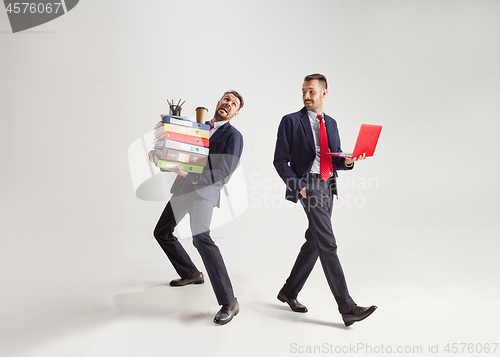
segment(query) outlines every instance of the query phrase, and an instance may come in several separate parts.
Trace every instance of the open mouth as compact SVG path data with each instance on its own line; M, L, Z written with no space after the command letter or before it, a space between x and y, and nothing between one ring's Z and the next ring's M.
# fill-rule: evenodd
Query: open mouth
M225 112L227 114L229 110L230 109L226 107L222 107L218 110L221 110Z

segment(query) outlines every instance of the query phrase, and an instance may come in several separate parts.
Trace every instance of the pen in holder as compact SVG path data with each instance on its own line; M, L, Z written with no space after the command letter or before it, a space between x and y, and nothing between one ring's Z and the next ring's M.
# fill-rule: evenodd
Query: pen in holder
M171 101L173 102L169 102L167 99L167 103L169 104L169 115L176 116L180 116L181 114L182 106L185 102L184 100L180 105L181 100L180 98L177 104L174 104L174 100Z

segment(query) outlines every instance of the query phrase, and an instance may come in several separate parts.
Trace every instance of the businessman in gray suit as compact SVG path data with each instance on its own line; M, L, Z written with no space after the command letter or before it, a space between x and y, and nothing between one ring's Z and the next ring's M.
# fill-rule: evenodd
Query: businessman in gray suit
M286 199L295 202L300 202L304 209L310 225L305 233L305 241L298 255L289 277L277 296L280 301L288 304L293 311L304 313L309 310L296 299L305 283L316 262L319 258L328 283L337 303L339 311L346 326L362 320L375 311L376 306L364 307L357 306L349 294L343 271L337 253L337 246L331 222L331 217L333 206L333 197L337 194L336 185L337 170L352 170L354 162L365 159L365 155L353 159L324 155L329 152L341 152L340 138L335 120L323 112L323 104L328 91L326 77L320 74L313 74L305 77L302 88L302 96L304 107L299 111L284 116L279 126L273 164L286 185Z
M243 138L240 132L230 124L231 119L237 116L244 103L241 95L235 91L227 91L217 104L214 116L210 123L209 149L208 162L202 173L188 173L177 167L174 171L178 176L171 188L172 197L166 206L154 230L154 236L181 278L170 281L170 286L184 286L190 284L204 284L204 278L187 253L173 233L175 227L186 214L190 214L190 223L193 239L193 245L197 248L207 272L218 302L222 307L215 317L214 322L220 325L228 324L239 311L239 304L234 294L230 279L220 251L210 236L210 226L213 209L220 204L220 191L229 180L237 166L243 150ZM152 161L152 150L149 156Z

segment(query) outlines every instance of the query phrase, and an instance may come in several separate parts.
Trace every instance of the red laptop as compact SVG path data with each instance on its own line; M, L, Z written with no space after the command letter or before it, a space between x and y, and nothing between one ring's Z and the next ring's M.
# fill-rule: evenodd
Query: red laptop
M355 158L361 156L364 152L367 158L373 156L380 134L382 127L381 125L362 124L360 129L354 149L353 153L346 153L342 152L338 153L326 153L326 155L332 156L336 156L350 158Z

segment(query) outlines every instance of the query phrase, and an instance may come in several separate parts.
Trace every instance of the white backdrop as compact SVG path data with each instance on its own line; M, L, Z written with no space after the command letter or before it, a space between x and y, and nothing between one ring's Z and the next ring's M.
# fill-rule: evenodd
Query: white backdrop
M500 128L500 21L500 2L493 0L375 1L165 1L134 2L82 0L71 12L49 23L12 35L6 13L0 10L0 32L1 264L0 347L6 355L41 356L162 356L173 351L183 351L184 355L294 355L293 346L351 343L423 346L423 353L438 343L440 354L447 343L498 343L498 262L498 202L496 138ZM165 202L142 201L135 196L128 164L128 146L149 131L167 109L166 99L186 99L182 114L192 116L197 106L207 106L211 113L223 91L236 88L247 103L233 123L246 139L242 162L246 178L248 207L242 215L212 232L222 250L243 311L230 325L218 329L209 324L217 308L209 283L199 288L199 301L190 290L172 290L163 285L176 275L151 235ZM316 268L299 299L311 309L309 317L292 315L275 299L302 243L306 220L300 207L284 202L284 188L272 165L276 131L282 115L302 108L300 89L304 75L316 72L326 74L330 85L324 112L337 119L345 152L352 149L360 123L380 124L384 126L375 156L357 165L355 171L341 174L340 195L333 217L341 258L353 296L360 305L379 304L379 310L366 321L344 331L320 268ZM197 263L202 265L188 239L184 241Z

